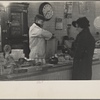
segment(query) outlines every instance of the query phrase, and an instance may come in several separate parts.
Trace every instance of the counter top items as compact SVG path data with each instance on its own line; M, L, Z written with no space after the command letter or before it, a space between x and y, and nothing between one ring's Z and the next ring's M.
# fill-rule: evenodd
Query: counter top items
M99 60L100 58L100 49L99 48L95 48L94 51L93 60Z
M61 55L58 57L58 61L61 62L65 62L65 59L63 55Z
M25 80L51 80L49 79L53 80L53 79L58 80L59 78L57 77L60 77L60 80L62 80L62 77L68 76L69 78L69 71L72 71L72 62L66 63L68 62L64 63L63 62L61 63L58 62L58 64L46 64L40 67L41 66L34 66L33 68L33 66L22 68L16 69L14 74L8 75L2 75L0 76L0 80L7 80L5 81L10 80L22 80L20 81ZM100 60L98 61L93 61L93 67L93 68L97 66L94 66L94 65L98 65L99 68ZM54 76L56 77L52 79L53 76ZM45 76L46 78L43 77ZM66 73L64 74L62 73ZM67 73L67 76L66 74Z
M99 56L96 54L94 54L93 57L93 59L91 60L95 61L99 60Z
M9 68L4 70L6 71L2 73L1 76L2 77L4 77L5 75L6 79L12 79L14 77L19 77L17 76L21 77L24 76L22 77L26 76L25 77L28 75L35 75L37 72L37 76L39 73L39 75L44 73L48 73L60 70L62 69L63 70L67 69L72 68L73 59L71 60L67 54L66 56L66 60L64 61L58 61L58 63L56 64L51 64L47 63L42 65L35 65L35 61L33 60L28 60L21 58L16 62L18 65L18 66L14 68L14 72L11 74L7 74L7 73L10 69ZM93 64L95 64L100 63L100 60L96 61L98 60L94 61L93 59ZM61 54L57 55L58 57L59 60L59 55L63 55L61 56L65 57L64 54ZM20 64L19 61L22 61Z
M68 48L64 45L60 48L62 49L62 53L67 53L68 52Z
M42 65L46 63L45 58L42 56L38 54L35 54L35 59L34 60L36 65Z
M23 58L19 58L18 60L19 64L23 64L26 60Z
M9 45L5 45L4 48L4 60L2 64L1 72L3 72L0 74L9 74L13 73L14 68L17 67L17 66L14 59L10 54L11 50L11 46ZM6 71L7 71L7 72L6 73Z
M61 53L58 53L56 54L51 57L50 58L48 63L47 60L45 61L46 60L39 57L38 56L37 54L36 59L32 60L30 59L20 58L17 60L15 60L15 65L14 63L13 67L8 67L3 66L2 69L1 74L4 75L12 74L17 73L26 73L28 70L29 68L31 71L30 67L31 69L32 67L32 71L36 72L34 71L39 71L47 69L50 67L61 67L66 65L71 64L73 63L73 59L70 55ZM95 61L99 60L99 58L98 51L99 53L98 49L95 49L93 57L93 61L94 61L97 60ZM10 73L12 69L13 68L13 73Z
M55 54L54 56L50 57L49 62L51 64L66 63L67 61L67 63L71 61L72 60L74 59L70 56L71 55L61 53L59 54Z
M54 56L50 57L49 62L51 64L57 64L58 62L58 57L56 53Z
M100 48L100 40L97 40L95 44L96 49L97 48Z
M46 63L45 59L41 57L38 55L35 56L37 57L33 60L24 58L23 53L21 56L22 51L18 50L17 51L16 53L15 51L17 50L14 50L10 56L9 61L9 63L5 64L7 63L2 64L2 74L4 75L11 74L15 73L19 71L20 73L23 72L21 73L26 72L26 69L24 68L33 67L33 68L36 72L36 70L41 70L41 66L45 64ZM20 54L17 56L18 52ZM2 61L5 62L5 61L6 60ZM12 61L13 59L13 63Z
M15 61L19 59L20 58L24 58L25 56L24 52L23 54L23 49L12 49L11 55L14 59Z

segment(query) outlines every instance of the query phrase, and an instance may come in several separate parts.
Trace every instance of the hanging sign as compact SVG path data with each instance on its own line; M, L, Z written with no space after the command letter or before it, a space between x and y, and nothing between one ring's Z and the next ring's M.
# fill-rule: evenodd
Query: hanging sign
M69 14L71 17L73 8L73 2L66 2L65 6L64 7L64 17L67 18Z
M89 6L87 2L83 1L79 1L79 12L80 14L84 14L88 12L89 10L88 6L89 8Z

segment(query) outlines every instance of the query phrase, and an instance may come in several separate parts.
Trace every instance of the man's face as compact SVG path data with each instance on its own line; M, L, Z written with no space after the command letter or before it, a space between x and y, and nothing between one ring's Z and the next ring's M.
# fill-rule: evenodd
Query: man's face
M37 19L36 22L37 23L41 26L39 27L43 27L44 21L40 19Z

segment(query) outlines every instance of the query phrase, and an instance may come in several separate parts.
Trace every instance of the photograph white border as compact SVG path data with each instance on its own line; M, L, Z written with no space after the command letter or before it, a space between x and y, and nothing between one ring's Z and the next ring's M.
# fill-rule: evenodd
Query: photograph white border
M0 81L0 99L100 99L100 82L99 80L97 81L92 80L88 81L72 81L66 80L68 81ZM23 1L14 1L13 2L21 2ZM3 2L7 2L9 1L2 1ZM40 1L35 1L38 2L42 2ZM26 1L24 2L28 2L30 1ZM12 2L12 1L10 1L8 2ZM61 1L64 2L66 1ZM32 2L31 0L30 2Z

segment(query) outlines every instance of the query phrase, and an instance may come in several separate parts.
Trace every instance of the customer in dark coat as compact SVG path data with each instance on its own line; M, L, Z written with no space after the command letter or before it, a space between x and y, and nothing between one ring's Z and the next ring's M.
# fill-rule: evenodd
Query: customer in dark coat
M75 28L76 26L76 28L79 33L76 38L75 42L74 43L74 51L73 55L74 53L73 58L74 56L73 64L72 79L75 80L90 80L92 76L92 59L94 52L95 45L95 41L93 37L90 32L89 27L90 26L89 23L88 19L86 17L82 17L77 20L72 22L72 24Z

